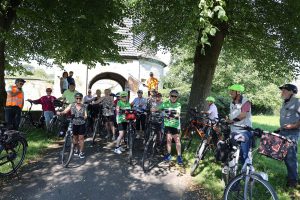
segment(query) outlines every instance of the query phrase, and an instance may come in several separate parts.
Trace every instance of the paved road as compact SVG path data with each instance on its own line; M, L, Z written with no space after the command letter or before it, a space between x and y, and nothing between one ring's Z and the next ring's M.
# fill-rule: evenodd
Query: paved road
M59 152L61 147L52 149L38 162L24 166L20 172L22 179L13 178L13 180L5 181L1 180L0 187L0 199L31 199L54 200L101 199L114 199L123 200L145 199L154 200L161 199L165 200L172 199L191 199L186 191L190 185L191 181L190 175L185 173L184 169L177 166L172 166L162 163L147 174L144 173L140 165L140 161L142 150L139 150L139 154L135 159L135 164L131 166L127 164L127 154L117 155L113 153L113 143L103 143L99 142L95 147L91 147L86 141L86 159L74 158L71 162L69 168L62 168L59 164Z

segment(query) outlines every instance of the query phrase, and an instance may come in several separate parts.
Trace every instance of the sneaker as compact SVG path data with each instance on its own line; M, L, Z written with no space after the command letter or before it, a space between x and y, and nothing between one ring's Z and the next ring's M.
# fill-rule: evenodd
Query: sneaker
M81 158L81 159L85 158L85 154L82 152L79 153L79 158Z
M182 156L178 156L177 159L178 166L179 165L183 165L183 163Z
M168 161L167 162L171 161L172 157L171 154L166 154L164 157L164 161Z
M74 156L79 156L79 152L78 149L74 149Z
M122 153L123 152L126 150L124 148L120 146L119 149Z
M114 152L117 154L122 154L122 150L121 152L120 148L115 148Z

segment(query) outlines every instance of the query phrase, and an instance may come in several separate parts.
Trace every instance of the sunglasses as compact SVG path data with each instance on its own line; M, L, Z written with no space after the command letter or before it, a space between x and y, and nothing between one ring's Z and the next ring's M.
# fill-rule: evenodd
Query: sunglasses
M179 96L170 95L172 96L170 97L176 98Z
M82 100L82 98L76 98L76 100Z
M23 85L25 84L21 82L18 84Z
M128 96L121 96L121 98L126 98Z
M48 92L53 92L51 91L45 91Z

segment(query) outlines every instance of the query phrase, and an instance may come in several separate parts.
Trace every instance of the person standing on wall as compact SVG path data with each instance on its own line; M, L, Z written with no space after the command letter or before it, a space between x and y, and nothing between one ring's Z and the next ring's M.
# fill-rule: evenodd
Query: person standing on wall
M7 92L7 96L6 105L4 109L5 111L5 120L8 126L8 127L12 128L16 131L18 129L21 118L21 112L23 108L24 104L24 93L22 89L23 86L26 81L23 79L16 79L15 81L15 85L11 86L8 87L6 91Z
M68 77L68 72L64 71L62 75L62 77L60 77L60 84L61 94L62 94L69 88L69 84L67 79Z
M73 77L73 71L70 71L69 73L69 77L68 75L67 80L69 85L74 83L75 85L75 81Z

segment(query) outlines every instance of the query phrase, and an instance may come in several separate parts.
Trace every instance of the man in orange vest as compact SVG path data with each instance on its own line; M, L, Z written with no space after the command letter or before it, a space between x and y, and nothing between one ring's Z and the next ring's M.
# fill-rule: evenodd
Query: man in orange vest
M15 85L8 87L6 91L7 93L7 97L5 109L5 120L8 126L9 127L15 129L13 130L17 130L18 129L21 117L21 113L24 103L24 94L22 88L24 84L26 81L23 79L16 79L15 81Z

